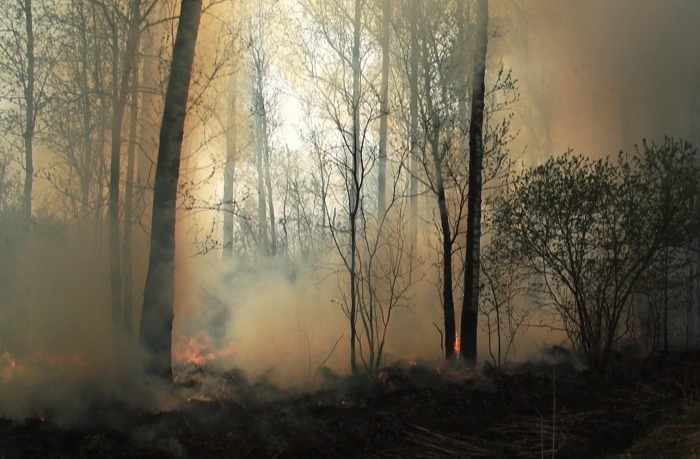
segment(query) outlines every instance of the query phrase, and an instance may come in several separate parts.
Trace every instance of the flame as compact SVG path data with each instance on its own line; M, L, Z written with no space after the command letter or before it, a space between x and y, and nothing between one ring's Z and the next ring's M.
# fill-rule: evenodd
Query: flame
M210 336L205 332L200 332L188 339L184 337L177 341L173 354L175 360L187 364L192 364L198 366L202 366L207 362L214 359L214 355L212 351L212 341Z
M176 341L173 352L173 360L179 363L199 366L203 365L210 361L220 358L224 358L233 354L235 346L233 342L226 343L228 344L220 349L215 349L213 341L210 335L204 331L201 331L190 337L182 337Z
M455 355L459 356L460 352L460 348L461 344L460 341L460 337L459 332L456 332L454 346L454 351Z
M86 367L90 365L83 357L76 353L72 353L65 356L40 352L22 359L22 363L8 351L4 351L0 360L0 381L7 383L33 369L39 370L44 367L48 366L55 367L65 367L74 369L76 367Z

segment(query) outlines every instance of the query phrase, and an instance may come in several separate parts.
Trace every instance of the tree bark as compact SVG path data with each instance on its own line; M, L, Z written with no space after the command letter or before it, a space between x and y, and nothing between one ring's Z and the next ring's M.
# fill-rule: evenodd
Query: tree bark
M162 121L154 190L149 264L144 294L144 301L141 325L140 341L147 354L144 365L146 373L172 383L172 326L174 315L174 293L176 198L187 104L196 44L202 9L202 0L182 0L180 17L173 52Z
M480 260L481 216L482 184L483 158L484 151L483 138L486 57L488 40L488 0L477 0L476 15L477 30L476 45L472 82L469 139L469 176L467 210L467 231L463 303L461 321L460 353L468 362L476 363L477 344Z

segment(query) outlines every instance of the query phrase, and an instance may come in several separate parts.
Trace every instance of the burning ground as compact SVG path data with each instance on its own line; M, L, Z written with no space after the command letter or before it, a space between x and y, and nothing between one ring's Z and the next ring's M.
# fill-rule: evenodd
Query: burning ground
M317 375L324 388L313 392L282 390L262 378L250 379L237 370L222 372L207 363L183 367L177 384L162 397L159 406L147 408L123 398L93 394L87 389L81 395L82 414L68 418L58 411L37 413L22 420L0 420L0 457L144 457L161 458L204 457L534 457L551 456L571 458L610 457L628 452L632 457L688 457L696 446L700 369L700 355L659 356L642 361L621 358L614 373L601 377L577 370L569 363L529 363L507 370L485 368L480 374L464 368L447 368L434 364L398 363L371 375L340 377L328 370Z

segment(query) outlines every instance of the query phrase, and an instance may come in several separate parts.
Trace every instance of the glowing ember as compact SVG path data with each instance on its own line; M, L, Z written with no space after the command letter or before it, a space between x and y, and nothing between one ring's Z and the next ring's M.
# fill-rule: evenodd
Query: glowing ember
M459 355L460 351L460 337L458 332L457 331L454 345L454 351L456 355Z

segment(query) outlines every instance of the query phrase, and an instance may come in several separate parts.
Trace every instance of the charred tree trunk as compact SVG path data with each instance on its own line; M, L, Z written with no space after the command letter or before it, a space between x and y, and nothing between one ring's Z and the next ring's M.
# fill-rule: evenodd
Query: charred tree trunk
M173 52L161 128L154 191L154 199L152 216L150 256L145 289L140 338L141 343L148 354L144 363L146 372L167 381L172 382L172 326L174 314L174 274L176 203L181 153L188 96L202 7L202 0L182 0L180 17Z
M25 230L29 230L32 213L32 198L34 167L33 166L33 142L35 131L36 118L35 107L35 63L33 22L32 0L24 0L23 7L25 18L26 42L26 76L24 92L24 100L26 108L25 119L25 123L23 136L25 159L25 177L23 193L23 206L24 218L23 225Z
M469 139L469 176L467 209L468 213L464 284L464 296L462 305L460 355L470 362L475 362L477 350L478 308L480 284L480 253L483 156L484 152L483 139L486 58L488 39L488 0L477 0L476 17L477 29L476 48L472 81Z
M391 0L383 0L382 5L382 36L381 40L382 54L382 66L380 104L380 117L378 171L378 217L382 219L386 211L386 174L387 152L388 120L388 97L389 89L388 85L389 79L390 38Z
M452 259L452 238L443 177L442 165L438 149L439 149L439 130L435 129L431 143L431 150L434 162L435 180L435 191L437 196L440 219L442 246L442 254L443 298L445 358L449 359L455 355L456 327L454 303Z

